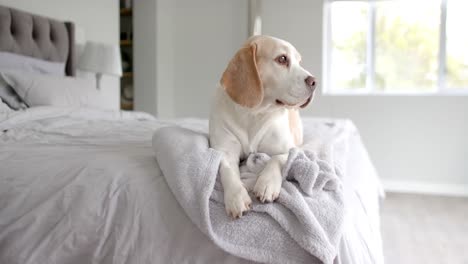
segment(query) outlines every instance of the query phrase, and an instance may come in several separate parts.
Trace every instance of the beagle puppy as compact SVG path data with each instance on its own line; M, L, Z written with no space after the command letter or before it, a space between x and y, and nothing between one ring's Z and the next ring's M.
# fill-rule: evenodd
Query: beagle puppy
M224 192L224 201L227 214L235 218L241 217L243 213L249 210L252 202L247 191L253 191L254 195L262 202L271 202L278 198L282 182L281 170L287 159L289 150L302 144L303 137L302 124L298 110L307 106L313 98L316 81L314 77L300 65L301 56L291 44L283 40L268 36L255 36L248 39L244 45L232 58L223 74L213 102L209 125L209 138L211 147L223 153L223 157L220 165L220 177ZM258 176L252 190L247 190L240 178L239 163L251 153L257 152L266 153L272 158Z

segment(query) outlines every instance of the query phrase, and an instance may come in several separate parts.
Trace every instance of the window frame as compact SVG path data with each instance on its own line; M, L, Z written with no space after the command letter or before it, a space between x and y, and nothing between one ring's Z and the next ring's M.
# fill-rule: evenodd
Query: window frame
M322 68L324 74L322 90L322 95L347 95L351 96L380 95L386 96L397 95L419 96L434 95L446 95L450 96L455 95L463 95L468 96L468 87L446 87L446 65L447 43L447 0L440 0L440 17L439 40L437 82L436 89L431 91L424 91L413 89L404 89L396 91L380 91L375 89L374 81L375 75L375 47L376 1L394 1L392 0L324 0L323 11L323 54L322 59L323 63ZM334 2L367 2L369 6L367 31L368 29L366 49L366 86L358 89L351 89L331 87L331 71L332 45L331 4Z

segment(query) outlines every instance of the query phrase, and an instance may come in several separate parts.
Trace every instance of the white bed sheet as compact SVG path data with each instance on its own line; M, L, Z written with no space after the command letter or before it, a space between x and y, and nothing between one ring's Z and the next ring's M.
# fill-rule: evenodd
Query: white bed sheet
M218 248L191 223L171 193L155 160L151 144L152 133L160 127L176 123L197 130L207 130L207 121L192 119L172 121L156 120L149 115L141 113L104 111L74 108L36 107L24 111L0 112L0 263L246 263L246 261L227 254ZM379 196L381 192L380 184L373 167L358 135L354 135L350 141L350 152L344 179L346 208L345 228L338 258L341 263L383 263L379 223ZM308 119L304 122L326 122L322 120Z

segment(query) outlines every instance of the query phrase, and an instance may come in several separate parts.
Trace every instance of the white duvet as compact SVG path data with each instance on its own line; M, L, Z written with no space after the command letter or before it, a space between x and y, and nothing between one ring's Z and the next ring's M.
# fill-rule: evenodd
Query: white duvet
M119 112L72 108L37 107L18 112L0 111L0 263L226 263L241 263L246 261L229 255L218 248L195 227L185 215L170 191L155 160L151 144L151 136L157 128L175 123L197 130L206 130L207 122L203 120L189 119L173 121L160 121L147 114L132 112ZM345 229L340 250L340 260L344 263L383 263L382 257L378 213L378 200L380 186L371 163L358 135L352 140L345 180L346 200L346 212ZM309 119L304 122L325 122L320 120Z

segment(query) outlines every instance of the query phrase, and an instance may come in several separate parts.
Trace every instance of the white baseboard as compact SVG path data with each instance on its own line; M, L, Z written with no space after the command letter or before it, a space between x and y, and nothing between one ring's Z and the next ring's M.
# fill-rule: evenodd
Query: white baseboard
M408 193L427 194L432 195L455 196L459 196L468 197L468 184L454 184L436 183L432 183L409 181L387 180L382 180L383 186L386 192Z

